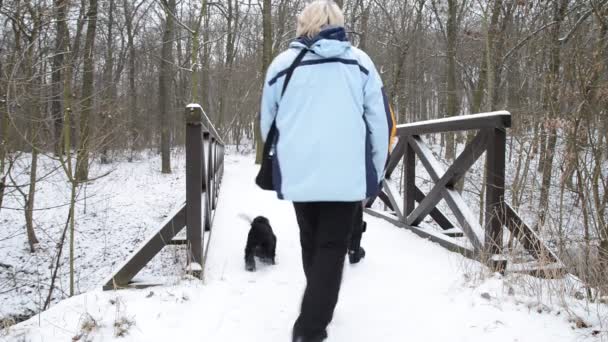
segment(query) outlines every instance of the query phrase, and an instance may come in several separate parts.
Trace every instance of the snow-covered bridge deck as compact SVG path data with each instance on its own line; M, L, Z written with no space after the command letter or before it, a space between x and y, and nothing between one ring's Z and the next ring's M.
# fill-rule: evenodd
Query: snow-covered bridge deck
M46 312L12 328L4 339L12 341L66 341L81 334L81 340L102 341L289 341L292 324L296 317L305 280L301 267L297 223L290 203L277 200L272 193L260 191L252 182L257 169L250 156L227 156L225 173L209 249L204 280L185 280L178 285L155 287L141 290L95 291L66 300ZM359 265L345 267L343 286L328 341L429 341L529 341L566 342L596 339L584 335L587 330L572 330L564 314L559 314L557 309L548 312L546 308L537 313L538 301L516 293L510 297L507 282L499 276L489 275L484 266L449 251L404 229L400 229L383 220L366 217L370 226L362 241L369 255ZM261 266L256 273L245 272L243 252L249 225L238 216L242 213L268 216L278 237L277 266ZM116 337L118 321L125 330L123 337ZM489 277L483 281L471 280L484 273Z
M368 255L360 264L346 266L340 300L329 332L331 341L543 341L560 342L593 339L593 329L572 329L569 317L586 316L579 302L568 303L569 316L558 306L547 305L547 298L529 297L510 286L514 275L501 276L473 259L483 261L495 270L504 271L503 240L507 228L533 257L559 261L534 233L504 201L505 135L510 123L509 112L487 114L399 126L399 140L386 168L388 178L403 159L405 195L403 199L387 178L379 198L389 210L368 210L378 218L367 217L368 231L362 239ZM261 191L253 182L257 169L251 156L231 155L224 159L223 142L200 107L194 104L186 109L186 203L175 210L154 234L123 263L104 285L109 291L90 292L64 301L46 312L12 328L5 337L10 341L65 341L69 339L87 341L289 341L305 283L300 258L299 236L294 211L290 203L277 200L274 193ZM203 279L185 276L177 285L139 289L114 290L123 287L133 287L131 280L162 248L173 243L182 244L190 265L189 270ZM261 215L268 217L278 238L276 266L259 266L255 274L244 270L244 250L249 224L240 217L244 214L250 217ZM485 181L488 187L484 211L488 214L482 227L454 185L485 151L488 168ZM477 135L446 170L421 139L423 134L476 129ZM421 165L434 184L426 196L416 183L416 165ZM446 216L437 205L443 198L454 215ZM435 228L423 224L428 215L438 224ZM175 236L186 227L186 240L175 240ZM549 280L523 278L531 284ZM556 281L568 285L569 277ZM500 258L484 258L489 254Z

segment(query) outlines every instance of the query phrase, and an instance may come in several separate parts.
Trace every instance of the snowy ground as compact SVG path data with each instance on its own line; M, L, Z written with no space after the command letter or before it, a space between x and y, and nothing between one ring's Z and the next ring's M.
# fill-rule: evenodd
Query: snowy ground
M176 153L173 157L173 174L163 176L160 172L160 159L157 155L144 153L135 162L118 161L109 165L92 164L91 177L108 174L83 188L79 194L76 217L77 222L75 238L76 294L89 291L97 287L103 279L109 275L113 267L120 262L149 235L173 208L185 200L185 162L183 153ZM52 174L39 182L36 195L35 228L40 243L35 254L30 253L27 243L23 210L23 200L17 192L8 192L0 216L0 308L0 322L18 320L22 317L28 317L40 311L47 296L52 272L51 267L55 266L58 245L68 215L69 187L61 170L53 172L59 164L47 157L41 157L39 164L39 175ZM171 247L164 250L143 272L147 274L163 274L180 278L182 269L174 265L183 265L179 247ZM61 265L53 302L66 298L69 291L67 245L62 254ZM22 170L28 170L29 160L26 154L16 165L15 180L17 184L29 184L29 175Z
M201 341L289 341L292 323L297 314L304 282L301 265L296 221L290 204L276 200L273 194L260 191L252 183L256 169L250 157L232 155L226 159L226 173L220 196L204 283L194 280L183 280L178 284L137 291L102 292L97 290L63 301L49 310L7 330L3 338L7 341L64 341L72 339L86 341ZM363 242L369 256L359 265L346 267L340 300L329 333L329 341L549 341L553 342L601 341L603 333L595 308L586 308L584 302L566 298L563 303L551 302L546 298L528 297L524 291L510 286L511 279L485 274L482 267L404 230L398 229L383 221L368 217L369 227ZM238 217L240 213L268 216L278 237L278 265L270 267L260 267L257 273L245 273L242 256L248 227L246 222ZM160 203L145 202L133 207L131 221L141 220L138 216L148 214L143 207L151 206L158 219ZM115 244L123 249L135 247L136 241L132 238ZM177 193L183 193L183 182L168 175ZM152 269L151 273L171 274L171 269ZM608 311L604 306L599 308L605 315ZM581 329L583 322L591 327ZM107 273L107 268L94 273Z

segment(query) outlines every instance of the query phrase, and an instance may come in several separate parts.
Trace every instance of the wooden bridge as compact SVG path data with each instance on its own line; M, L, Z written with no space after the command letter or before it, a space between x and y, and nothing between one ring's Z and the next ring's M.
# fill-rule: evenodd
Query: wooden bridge
M486 264L494 270L499 272L522 271L545 277L556 277L564 274L563 266L558 258L505 200L505 155L507 131L511 125L511 114L504 111L398 125L398 142L390 157L382 191L379 196L368 200L366 204L366 212L370 215L388 221L397 227L407 229L448 249ZM146 287L154 284L138 282L134 278L156 254L169 245L187 245L188 257L187 270L197 276L201 277L205 269L215 214L218 204L218 197L224 172L224 143L200 105L189 105L186 109L186 202L174 211L152 236L138 249L103 284L105 290L130 287ZM487 187L483 211L485 220L482 226L455 186L486 151L486 165L485 183ZM424 142L424 135L461 131L477 131L475 136L446 170ZM511 241L517 239L529 254L529 262L512 262L505 250L504 232L509 232ZM434 187L426 194L415 183L417 172L425 171L434 183ZM403 172L404 196L394 188L395 170L401 162L404 167ZM455 224L438 205L441 200L445 200L455 219ZM185 227L186 239L175 238ZM384 205L384 211L373 204L380 200ZM428 215L436 224L428 224L423 221ZM424 170L417 170L417 157Z

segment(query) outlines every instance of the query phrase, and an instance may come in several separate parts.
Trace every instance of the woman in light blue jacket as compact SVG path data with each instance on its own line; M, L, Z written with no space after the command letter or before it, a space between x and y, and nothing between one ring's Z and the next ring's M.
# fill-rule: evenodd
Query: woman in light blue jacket
M351 44L346 38L343 13L333 1L314 1L308 5L298 17L297 40L291 43L289 49L276 57L268 69L264 86L261 108L261 131L265 140L275 119L278 135L275 150L273 177L279 198L293 201L300 230L303 263L307 284L302 303L301 312L294 326L293 335L294 341L320 341L327 337L326 327L331 320L338 296L345 256L352 228L356 223L355 214L362 200L378 194L389 149L389 136L394 124L380 76L368 55ZM309 51L295 69L284 94L281 96L286 73L303 48Z

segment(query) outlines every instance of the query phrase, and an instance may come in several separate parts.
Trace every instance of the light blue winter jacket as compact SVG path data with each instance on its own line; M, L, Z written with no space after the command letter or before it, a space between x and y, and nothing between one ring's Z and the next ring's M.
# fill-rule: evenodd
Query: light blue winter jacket
M331 27L325 29L314 39L300 39L290 44L290 48L275 58L267 71L261 106L261 131L265 141L275 117L278 131L278 138L275 148L276 158L273 167L273 178L279 198L299 202L328 201L359 201L378 194L388 153L391 118L390 110L379 74L369 56L348 42L343 27ZM304 47L311 50L295 70L282 99L281 94L286 71Z

